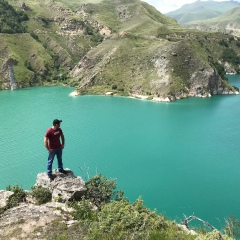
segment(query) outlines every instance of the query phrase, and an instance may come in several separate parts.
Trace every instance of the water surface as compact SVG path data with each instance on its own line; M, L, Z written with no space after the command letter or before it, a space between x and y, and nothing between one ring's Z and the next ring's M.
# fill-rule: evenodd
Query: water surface
M63 120L62 125L66 140L66 144L63 155L64 167L72 169L76 174L85 178L100 173L110 178L117 178L118 188L124 190L125 194L130 201L135 201L140 195L148 207L154 209L168 217L180 221L186 215L194 214L219 228L226 224L223 219L233 214L240 219L240 191L239 162L240 118L240 95L222 96L216 96L204 99L196 98L191 98L170 103L157 103L121 97L87 96L72 97L68 95L75 89L64 87L37 87L21 90L0 92L0 137L1 141L0 156L0 189L4 189L8 185L17 184L25 189L30 189L35 182L37 173L46 171L47 152L43 145L43 139L45 132L51 125L53 119L58 118ZM240 76L230 76L232 83L240 88ZM56 159L52 167L57 168Z

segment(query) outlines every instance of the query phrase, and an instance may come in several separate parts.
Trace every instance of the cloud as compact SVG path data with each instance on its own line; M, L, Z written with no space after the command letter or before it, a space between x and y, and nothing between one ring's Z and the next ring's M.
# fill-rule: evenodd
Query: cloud
M153 6L157 9L162 13L164 13L175 10L180 7L184 4L186 3L183 3L188 1L180 1L182 2L175 0L159 0L161 1L157 0L145 0L145 2L146 2ZM191 2L190 0L189 2Z
M166 13L172 11L173 11L181 7L182 5L195 2L195 0L180 0L182 1L176 0L143 0L153 6L162 13ZM227 1L225 0L216 0L219 1ZM204 0L207 1L213 1L211 0Z

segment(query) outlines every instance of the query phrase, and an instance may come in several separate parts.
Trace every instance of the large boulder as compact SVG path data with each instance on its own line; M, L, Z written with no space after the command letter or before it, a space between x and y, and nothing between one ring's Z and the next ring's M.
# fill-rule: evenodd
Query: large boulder
M54 180L50 180L47 174L48 173L40 173L37 175L36 184L45 188L49 189L52 194L53 201L54 200L59 200L59 199L63 202L75 200L80 200L81 198L84 194L87 189L85 185L85 183L82 178L78 176L76 177L72 171L67 169L67 173L65 174L61 173L56 170L53 170L53 172Z

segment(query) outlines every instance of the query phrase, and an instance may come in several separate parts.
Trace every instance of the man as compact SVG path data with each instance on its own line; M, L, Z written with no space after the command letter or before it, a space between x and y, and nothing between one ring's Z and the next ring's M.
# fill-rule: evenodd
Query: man
M44 138L44 145L48 151L49 152L48 159L47 169L47 173L51 181L52 179L53 181L54 177L52 174L52 165L55 155L57 156L58 164L58 171L65 174L66 173L68 173L63 169L62 156L62 149L64 148L65 140L62 130L60 127L62 120L54 119L53 122L53 126L47 130L45 135ZM61 142L60 140L61 138Z

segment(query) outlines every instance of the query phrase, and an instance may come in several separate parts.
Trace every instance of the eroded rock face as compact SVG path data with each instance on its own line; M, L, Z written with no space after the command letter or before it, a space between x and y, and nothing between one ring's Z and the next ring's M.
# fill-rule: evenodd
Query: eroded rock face
M79 199L86 190L85 184L81 177L76 177L71 170L67 170L67 174L60 173L56 170L52 172L56 179L51 182L46 173L40 173L37 175L36 184L49 189L53 195L52 201L41 205L37 205L34 197L32 197L30 191L25 191L27 195L23 202L21 202L18 206L5 210L0 216L0 239L10 239L9 236L18 234L19 238L11 238L12 239L46 239L41 237L41 232L36 231L39 229L44 229L55 220L63 222L68 226L69 226L75 222L71 214L73 210L66 202L72 199ZM8 199L14 192L8 191L0 190L0 208L5 208ZM61 198L61 202L55 202Z
M2 214L0 218L0 239L30 239L28 240L37 239L46 239L41 237L41 230L40 232L37 230L41 229L43 230L54 221L58 220L65 223L68 226L75 222L72 217L70 213L72 209L67 207L65 203L52 202L42 205L37 205L26 203L21 203L19 206L9 209ZM15 238L11 235L19 237Z
M71 170L67 170L67 174L60 173L54 169L53 174L55 178L51 182L47 174L48 173L40 173L37 175L36 184L48 189L49 189L52 194L52 199L54 200L59 199L63 202L70 201L74 199L77 200L81 199L81 198L86 190L85 184L82 178L74 176L74 174Z

